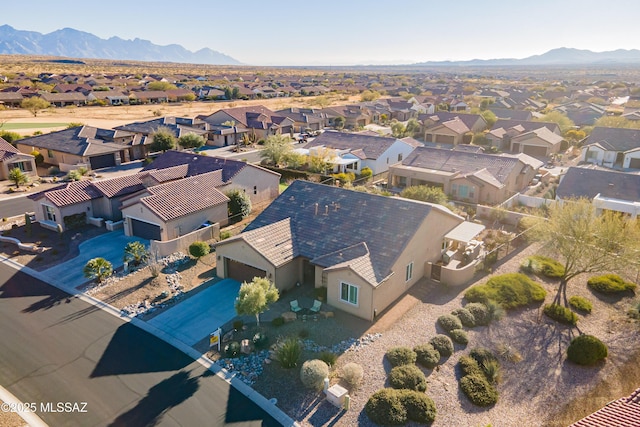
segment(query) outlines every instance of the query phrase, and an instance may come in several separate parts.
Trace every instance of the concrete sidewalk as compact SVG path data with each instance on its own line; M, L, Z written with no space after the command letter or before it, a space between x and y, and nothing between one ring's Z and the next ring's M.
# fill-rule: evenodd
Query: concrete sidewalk
M106 259L112 263L114 269L123 266L124 247L131 241L139 241L148 246L148 240L141 239L137 237L131 237L125 236L123 230L117 230L96 237L83 242L79 246L79 255L72 259L43 271L42 275L47 278L47 282L50 283L71 293L75 293L77 287L87 282L87 278L83 275L83 268L89 260L97 257L101 257Z

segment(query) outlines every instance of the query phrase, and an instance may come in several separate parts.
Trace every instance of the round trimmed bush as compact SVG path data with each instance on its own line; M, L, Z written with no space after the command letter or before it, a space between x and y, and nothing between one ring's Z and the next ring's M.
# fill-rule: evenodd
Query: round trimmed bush
M470 374L472 375L467 375L461 378L460 382L460 386L465 395L469 398L472 403L478 406L489 406L495 404L498 399L498 392L486 379L483 374Z
M381 425L405 425L408 419L407 411L401 400L400 395L397 390L386 388L376 392L370 397L365 406L365 411L369 419L375 423Z
M572 340L567 350L567 355L569 360L577 364L584 365L593 365L600 361L605 359L608 355L608 349L606 345L597 338L591 335L580 335Z
M442 357L448 357L454 352L454 348L452 340L447 335L438 334L430 340L430 344L437 350Z
M463 326L467 327L472 328L476 326L476 321L472 313L466 308L459 308L454 310L451 314L459 318Z
M473 357L469 356L461 356L459 360L458 365L462 373L462 376L473 375L483 375L483 372L478 363Z
M389 375L389 381L391 386L396 389L406 389L424 392L427 387L426 378L423 372L415 365L402 365L393 368Z
M530 272L540 276L551 278L560 278L565 274L564 266L557 261L549 257L538 255L534 255L526 258L521 265L521 269L524 271Z
M398 393L401 401L406 410L407 416L408 419L422 424L430 424L435 420L436 414L436 409L435 404L432 399L425 394L420 392L409 390L399 390Z
M417 356L417 363L429 369L435 368L439 363L441 357L439 352L432 345L427 343L428 344L422 344L415 347L414 350Z
M583 297L578 296L574 296L569 298L568 302L571 307L576 310L588 314L592 312L593 306L591 302L587 299Z
M438 317L437 321L440 326L447 332L456 329L462 329L462 324L461 320L457 317L451 314L446 314Z
M225 355L230 358L234 358L239 356L241 347L239 343L234 341L226 345L224 349Z
M485 348L475 348L470 351L470 356L477 362L480 367L487 361L498 361L497 357L489 350Z
M356 387L362 382L364 373L362 366L358 364L353 362L349 362L342 367L341 372L341 378L348 383L348 385L354 388Z
M476 325L484 326L490 324L490 318L489 313L487 308L484 304L476 302L466 304L465 308L473 315Z
M411 349L407 347L394 347L387 351L386 356L390 363L393 367L398 366L410 364L415 364L417 356L415 352Z
M507 309L515 308L535 303L544 301L546 294L544 288L524 274L520 273L507 273L490 278L485 284L473 286L465 293L465 297L468 301L475 302L485 302L489 300L494 300Z
M317 359L308 360L303 363L300 373L300 379L305 387L318 390L322 388L324 383L324 379L329 377L329 366L324 361Z
M454 342L456 343L465 345L468 344L468 338L467 334L464 330L460 329L454 329L450 331L449 330L449 335Z
M562 323L575 326L577 324L578 318L577 314L570 309L561 305L557 304L548 304L544 306L543 311L545 315L552 319Z
M589 279L587 283L591 290L604 294L612 294L635 291L636 286L634 283L628 282L618 275L614 274L605 274L607 275L595 276Z
M252 341L254 345L257 349L262 349L267 347L268 343L268 336L262 332L258 332L253 336Z

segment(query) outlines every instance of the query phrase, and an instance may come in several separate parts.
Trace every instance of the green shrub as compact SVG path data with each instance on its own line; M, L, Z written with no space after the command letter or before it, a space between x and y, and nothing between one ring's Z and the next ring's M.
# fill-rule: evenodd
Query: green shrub
M351 362L344 365L341 370L341 377L347 384L353 388L355 388L362 382L364 374L363 366L353 362Z
M298 360L301 355L302 351L302 347L300 342L297 338L293 337L288 337L277 345L275 353L275 359L280 363L283 368L289 369L297 366Z
M263 349L267 347L268 343L268 336L262 332L258 332L253 336L252 341L256 349Z
M462 376L473 375L484 375L484 374L477 361L473 357L469 356L461 356L459 360L458 365L462 373Z
M638 320L640 320L640 302L635 302L627 312L628 316L633 319Z
M233 329L236 331L240 331L243 328L244 324L243 320L235 320L232 325L233 325Z
M369 419L373 422L380 425L404 425L407 421L407 411L400 398L400 394L397 390L391 389L383 389L376 392L370 397L365 406L365 411Z
M499 382L501 373L500 369L500 365L498 361L494 359L489 359L483 361L480 367L485 377L490 384L494 384Z
M460 329L455 329L450 331L449 330L449 335L454 342L460 344L466 345L468 342L468 338L467 334L464 330Z
M558 304L548 304L544 306L544 314L550 318L557 321L561 323L567 324L575 326L578 320L578 316L570 309L565 307Z
M408 419L422 424L430 424L435 420L436 414L436 408L432 399L425 394L420 392L409 390L399 390L398 392L401 401L406 411Z
M447 332L456 329L462 329L462 324L461 320L457 317L451 314L446 314L438 317L437 321L440 326Z
M509 273L493 277L484 284L474 286L465 293L465 298L472 302L480 302L484 303L492 299L502 305L505 309L509 309L528 305L533 303L545 301L546 291L538 284L525 275L520 273Z
M461 378L460 382L460 386L463 392L469 399L472 403L478 406L487 406L494 405L498 399L498 392L486 379L483 374L470 374L472 375L467 375Z
M430 340L430 344L437 350L442 357L449 357L453 353L454 349L453 343L451 339L446 335L438 334Z
M476 321L472 313L466 308L459 308L454 310L451 314L459 318L463 326L467 327L472 328L476 326Z
M427 387L426 378L423 372L416 365L410 364L412 365L403 365L394 367L389 374L389 382L392 387L398 389L407 389L425 392Z
M630 282L626 282L623 278L618 275L612 274L605 274L607 275L595 276L589 279L587 283L590 289L596 292L607 294L612 294L635 291L636 285Z
M326 363L329 367L333 367L335 364L337 360L338 356L334 353L326 351L320 353L319 358L321 360Z
M403 365L412 364L416 362L417 357L415 352L411 349L407 347L394 347L387 351L386 356L390 363L393 367Z
M275 317L271 322L272 326L277 327L281 326L285 323L284 318L280 317Z
M470 356L477 362L480 367L487 361L497 361L496 356L489 350L485 348L475 348L470 351Z
M500 320L504 317L506 313L504 308L499 303L495 301L490 299L483 304L487 307L488 316L491 322Z
M307 388L319 390L323 387L325 377L328 378L329 374L329 366L324 361L317 359L305 361L303 364L300 373L300 378L303 384Z
M66 177L67 180L72 181L77 181L81 180L82 176L78 170L72 170L70 171L69 171Z
M199 259L204 256L210 253L210 245L203 241L195 241L189 245L188 249L190 255L197 259Z
M568 301L570 306L574 309L583 313L591 313L593 307L591 302L587 299L583 297L577 296L572 296Z
M490 320L489 313L487 308L484 304L475 302L473 303L469 303L464 307L473 315L476 325L482 326L490 324Z
M232 358L238 357L240 353L241 345L237 342L231 342L225 346L224 351L226 356Z
M574 338L571 342L567 350L567 355L569 360L577 364L584 365L593 365L600 361L605 359L608 355L608 349L606 345L596 337L589 335L581 335Z
M526 257L521 265L521 269L524 271L530 272L539 276L542 276L550 278L560 278L565 274L564 266L554 259L548 257L537 255Z
M431 369L435 368L438 364L441 357L439 352L430 344L422 344L415 347L414 350L417 356L416 362L422 366L426 368Z

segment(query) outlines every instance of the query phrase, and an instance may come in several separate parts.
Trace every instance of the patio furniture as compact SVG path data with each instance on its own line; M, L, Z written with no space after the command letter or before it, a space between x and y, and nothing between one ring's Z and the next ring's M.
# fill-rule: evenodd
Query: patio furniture
M303 308L299 306L298 301L297 299L290 302L290 308L292 312L297 313L301 311L302 309Z
M313 305L310 309L310 311L314 313L318 313L319 312L322 305L322 302L318 300L314 300L314 304Z

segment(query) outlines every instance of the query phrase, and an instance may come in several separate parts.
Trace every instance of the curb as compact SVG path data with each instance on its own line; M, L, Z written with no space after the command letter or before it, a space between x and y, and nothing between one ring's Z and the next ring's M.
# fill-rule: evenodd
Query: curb
M285 427L297 427L298 423L267 399L230 373L213 362L204 355L165 331L137 318L122 314L120 310L109 304L75 289L71 289L46 277L41 273L0 255L0 261L14 269L25 273L76 297L81 300L108 313L149 333L166 342L189 356L223 380L235 388ZM46 427L46 424L42 423L37 425Z
M5 411L3 408L3 412L13 412L20 416L30 427L48 427L48 425L34 412L30 410L17 410ZM4 387L0 386L0 398L4 403L9 404L16 408L23 409L28 405L24 404L11 393L7 390Z

